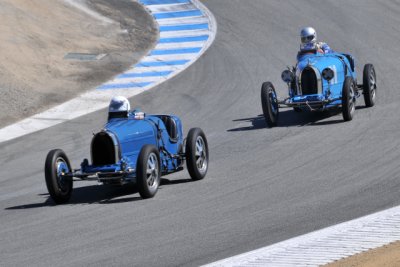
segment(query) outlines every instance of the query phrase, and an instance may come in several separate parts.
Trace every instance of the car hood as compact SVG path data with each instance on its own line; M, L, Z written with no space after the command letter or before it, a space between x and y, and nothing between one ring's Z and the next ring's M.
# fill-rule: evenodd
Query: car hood
M328 55L320 54L313 54L309 55L307 54L300 57L296 67L296 73L299 74L302 70L308 66L310 66L316 69L320 72L327 67L338 66L343 66L343 64L338 56L337 56L333 53L331 54L326 54Z

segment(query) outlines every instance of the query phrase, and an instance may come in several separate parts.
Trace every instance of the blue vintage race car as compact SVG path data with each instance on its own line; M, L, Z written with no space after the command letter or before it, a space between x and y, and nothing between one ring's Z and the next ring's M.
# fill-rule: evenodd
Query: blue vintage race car
M352 120L355 109L356 99L363 94L366 106L371 107L375 104L376 88L376 74L373 64L365 64L363 72L363 83L358 85L355 69L355 60L351 55L339 53L330 53L326 54L320 53L315 50L309 50L307 51L299 52L297 65L282 72L281 78L288 86L289 96L283 100L278 100L273 84L269 82L263 82L261 90L261 98L263 113L268 126L272 127L277 125L280 107L293 107L294 111L299 112L304 110L315 111L319 111L341 107L344 120L348 121Z
M45 180L50 195L55 202L59 204L67 202L70 198L73 188L73 179L88 180L95 180L104 184L112 184L121 185L129 183L136 183L141 198L150 198L155 195L160 184L161 176L182 170L185 160L190 175L193 180L199 180L204 178L208 169L208 161L209 157L207 140L203 131L199 128L191 128L184 140L181 120L177 117L172 115L147 115L142 112L132 112L124 118L117 117L111 118L101 131L94 135L91 144L91 165L86 158L81 164L80 169L72 169L66 154L60 149L51 150L47 156L45 164Z

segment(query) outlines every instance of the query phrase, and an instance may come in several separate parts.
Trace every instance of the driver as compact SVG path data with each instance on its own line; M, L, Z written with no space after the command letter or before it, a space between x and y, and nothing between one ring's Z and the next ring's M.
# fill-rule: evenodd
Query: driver
M302 29L301 30L300 35L301 39L300 52L303 52L311 50L316 50L317 52L326 54L327 53L332 53L333 51L328 45L327 43L321 42L317 42L317 35L315 29L311 27L306 27Z
M108 120L115 118L128 118L130 109L130 104L127 98L122 96L116 96L111 99L109 106Z

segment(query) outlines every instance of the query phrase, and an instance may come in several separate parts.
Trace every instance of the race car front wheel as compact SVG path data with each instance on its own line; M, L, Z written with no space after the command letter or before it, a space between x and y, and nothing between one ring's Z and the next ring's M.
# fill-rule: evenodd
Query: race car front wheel
M49 152L46 158L45 165L45 175L46 185L49 193L55 203L60 204L66 203L70 198L72 193L73 187L73 183L72 178L63 177L63 174L70 172L71 168L70 163L66 155L63 150L59 149L54 149Z
M276 93L272 83L268 82L264 82L262 85L261 92L261 98L263 113L266 122L269 127L272 127L277 125L279 112L278 102Z
M348 121L352 120L354 115L355 109L355 83L354 83L352 78L350 77L346 77L345 80L343 87L342 94L342 112L344 120L344 121Z
M377 86L376 85L376 75L374 67L372 64L367 64L364 66L363 75L363 93L366 107L371 107L375 105L376 90Z
M140 196L144 199L148 198L152 198L157 193L161 178L160 158L158 149L153 145L144 145L141 150L137 162L137 185Z
M191 128L187 136L185 149L186 157L186 162L188 171L190 175L193 180L199 180L204 178L207 172L208 168L208 162L209 156L208 147L208 143L204 133L200 128Z

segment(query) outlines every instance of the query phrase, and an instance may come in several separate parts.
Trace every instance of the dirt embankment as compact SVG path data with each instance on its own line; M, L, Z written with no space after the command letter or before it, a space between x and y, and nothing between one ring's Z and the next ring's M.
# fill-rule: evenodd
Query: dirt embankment
M61 0L44 1L40 0L1 0L0 5L0 15L2 19L0 26L0 128L65 101L108 80L112 77L128 68L137 61L153 47L158 37L158 28L151 16L146 12L140 4L131 0L72 0L86 6L111 20L98 18L82 11L65 1ZM70 52L84 53L107 54L102 60L91 61L67 60L63 57Z
M400 241L399 241L381 247L376 249L370 250L335 262L330 264L325 265L325 267L378 267L376 266L383 267L391 267L400 266Z

